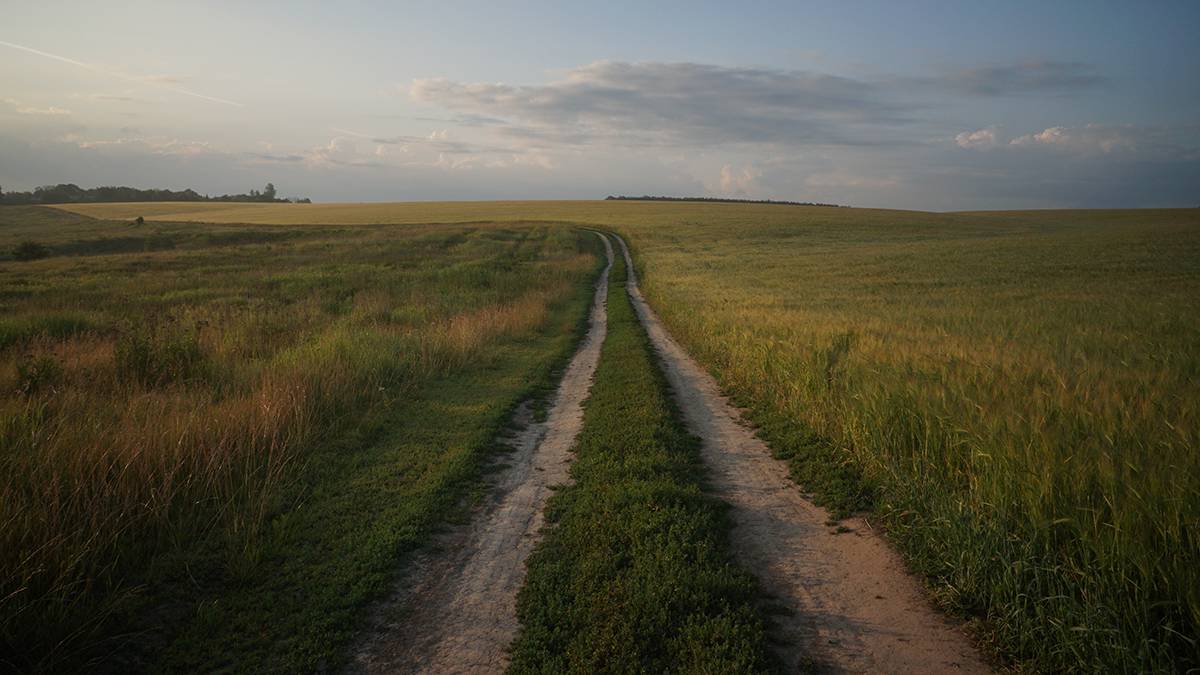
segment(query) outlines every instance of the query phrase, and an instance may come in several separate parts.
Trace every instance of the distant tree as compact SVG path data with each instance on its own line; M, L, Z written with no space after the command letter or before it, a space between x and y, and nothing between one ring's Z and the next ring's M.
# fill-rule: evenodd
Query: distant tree
M61 184L40 186L29 192L0 192L0 203L16 205L21 204L51 204L105 202L206 201L237 202L279 202L278 192L273 183L267 183L265 191L251 190L247 193L211 197L207 194L203 195L191 189L176 191L165 189L140 189L124 186L104 186L86 189L74 184Z

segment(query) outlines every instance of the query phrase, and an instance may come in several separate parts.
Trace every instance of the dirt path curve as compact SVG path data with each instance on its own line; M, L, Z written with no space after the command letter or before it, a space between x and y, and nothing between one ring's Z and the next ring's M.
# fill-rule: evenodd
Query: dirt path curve
M501 673L509 663L507 648L517 634L516 596L525 578L525 561L537 542L543 522L543 508L554 486L567 483L571 448L582 425L582 403L587 397L607 330L606 307L608 278L614 254L609 238L597 233L605 244L607 264L596 283L588 331L566 370L544 422L534 422L527 408L519 410L514 421L523 427L503 440L514 449L505 459L508 465L492 477L488 501L470 525L456 528L439 539L437 548L417 559L403 589L380 609L349 670L353 672Z
M740 563L755 575L766 592L790 612L776 618L772 638L788 669L804 664L822 671L888 673L987 673L991 670L959 627L932 607L919 582L908 573L897 553L859 517L841 523L852 531L836 535L826 510L808 501L789 477L785 463L772 457L767 445L753 434L711 377L671 337L641 295L626 243L617 236L629 270L628 289L636 310L664 364L668 380L690 431L702 439L702 453L716 495L732 507L732 545Z

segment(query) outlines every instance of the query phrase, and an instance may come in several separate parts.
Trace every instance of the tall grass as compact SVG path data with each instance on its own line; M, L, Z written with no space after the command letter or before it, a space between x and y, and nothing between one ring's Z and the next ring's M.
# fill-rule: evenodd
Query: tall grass
M1200 453L1200 340L1200 217L1185 211L1129 218L1105 214L992 214L976 217L903 214L874 221L828 223L812 211L791 223L742 226L724 223L664 228L628 228L645 275L648 295L671 328L741 402L802 480L838 510L874 509L917 569L929 575L942 602L985 621L980 626L1006 656L1039 669L1101 671L1177 670L1200 666Z
M538 227L495 228L490 226L284 230L286 237L243 237L233 246L194 236L194 228L166 227L162 235L180 239L169 251L112 254L108 245L70 249L71 225L56 230L58 249L75 251L40 261L0 265L0 296L13 337L0 347L0 660L10 666L47 668L101 652L112 628L108 619L136 603L145 584L201 546L219 551L230 571L255 564L263 524L278 494L310 448L379 407L404 398L415 386L469 367L497 340L531 334L546 321L547 307L566 298L593 265L569 232ZM4 209L0 216L19 219L24 211ZM105 228L86 220L89 237ZM106 225L116 235L125 224Z
M222 222L359 223L514 221L566 221L613 226L627 234L644 268L647 293L671 328L754 415L776 450L790 459L797 478L839 509L873 508L916 568L928 575L944 603L983 620L981 627L1006 657L1046 670L1182 670L1199 664L1200 456L1197 452L1200 345L1200 213L1195 210L1063 211L950 214L741 204L689 204L592 201L294 205L85 205L73 208L91 213Z

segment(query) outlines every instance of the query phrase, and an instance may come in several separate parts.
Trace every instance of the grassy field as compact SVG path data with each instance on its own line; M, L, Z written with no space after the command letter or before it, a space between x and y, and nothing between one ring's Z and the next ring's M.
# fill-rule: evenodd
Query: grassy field
M575 482L553 496L546 513L552 528L529 560L527 582L519 597L518 615L523 628L514 646L512 672L566 673L635 672L747 673L768 669L763 624L755 609L756 591L752 576L731 564L725 533L728 527L721 505L701 493L704 471L700 462L698 442L684 431L648 342L624 290L624 260L618 254L610 277L609 330L586 408L571 473Z
M1127 671L1166 670L1199 665L1200 603L1200 457L1197 452L1200 394L1200 210L1169 212L1085 212L928 215L879 212L855 221L811 211L783 224L707 221L668 227L628 227L648 296L673 331L747 409L778 453L789 458L798 480L839 510L872 509L947 606L987 620L981 628L1008 657L1045 670Z
M479 465L513 404L550 383L550 369L568 355L584 313L597 260L594 242L567 228L525 225L430 227L230 227L97 221L50 209L0 207L0 252L34 238L51 254L28 263L0 257L0 655L0 664L21 669L67 668L105 657L110 669L192 670L199 665L290 672L333 666L366 601L389 588L398 560L475 489Z
M607 225L627 235L643 272L644 290L672 331L749 411L775 449L790 460L798 480L837 510L871 509L944 604L980 620L979 630L1007 658L1041 670L1180 670L1200 663L1200 456L1197 451L1200 418L1200 210L988 212L950 214L762 205L611 202L509 202L340 205L91 205L71 208L108 217L165 217L216 222L454 223L482 221L556 221Z

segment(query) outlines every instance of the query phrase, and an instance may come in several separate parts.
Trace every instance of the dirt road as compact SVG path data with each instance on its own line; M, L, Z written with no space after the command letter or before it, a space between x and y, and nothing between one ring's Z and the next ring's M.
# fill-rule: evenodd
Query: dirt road
M736 409L722 396L715 380L676 343L641 296L626 243L617 237L629 269L629 292L639 316L663 362L669 382L691 432L703 440L702 455L709 470L714 494L732 506L732 544L739 562L755 575L772 600L791 612L777 617L773 630L779 653L790 670L803 663L822 671L888 673L988 673L991 669L959 627L932 607L919 582L907 572L901 559L861 517L841 522L851 531L837 534L827 511L808 501L790 479L784 462L774 459L766 445L745 425Z
M488 499L470 525L459 527L439 539L437 548L418 559L395 597L379 609L364 642L357 650L350 672L502 673L508 663L507 648L517 633L516 597L525 577L525 561L537 542L543 522L543 508L554 486L567 483L571 447L582 425L582 404L587 396L607 330L606 309L608 275L614 256L609 238L599 235L604 242L608 262L596 284L588 331L566 370L544 422L534 422L527 409L519 410L516 421L522 428L505 440L514 450L505 458L508 466L493 476Z

